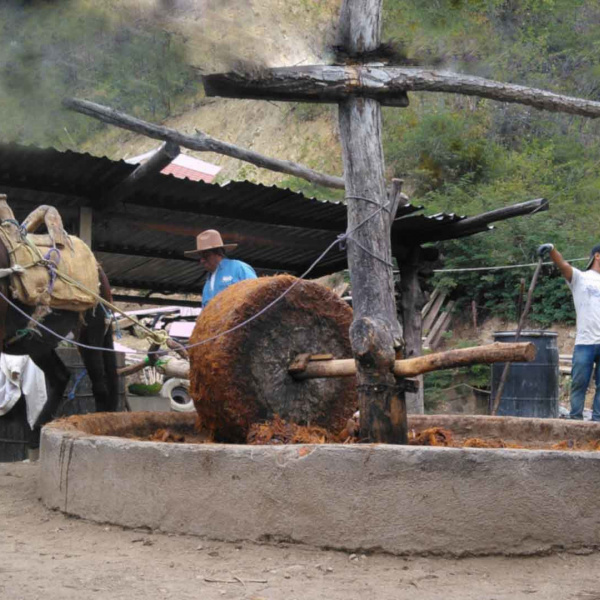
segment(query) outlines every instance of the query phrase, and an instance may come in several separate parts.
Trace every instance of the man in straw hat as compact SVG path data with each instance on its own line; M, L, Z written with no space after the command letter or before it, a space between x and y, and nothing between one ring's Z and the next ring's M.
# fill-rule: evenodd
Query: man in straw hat
M585 270L581 271L571 266L555 248L553 244L543 244L538 249L538 255L542 257L548 254L551 260L556 264L571 290L576 311L576 337L572 360L571 407L569 419L582 419L586 394L595 365L595 394L593 402L592 421L600 421L600 244L595 245L591 250L589 259Z
M226 257L226 252L236 248L238 244L224 244L219 232L215 230L207 230L196 236L196 249L183 252L187 256L197 258L202 268L206 269L211 274L204 286L202 296L202 301L204 308L212 298L229 286L239 281L257 278L256 271L244 262Z

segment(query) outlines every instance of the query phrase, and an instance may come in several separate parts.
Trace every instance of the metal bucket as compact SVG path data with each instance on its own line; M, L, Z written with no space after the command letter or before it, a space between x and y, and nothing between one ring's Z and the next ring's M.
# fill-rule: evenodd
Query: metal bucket
M536 347L536 356L534 361L524 363L512 362L497 412L498 416L510 416L548 418L558 418L559 380L559 355L557 343L557 333L548 331L526 331L521 333L519 342L532 342ZM494 363L492 367L491 400L492 404L496 396L505 363ZM494 332L494 341L507 343L516 341L516 332L512 331Z

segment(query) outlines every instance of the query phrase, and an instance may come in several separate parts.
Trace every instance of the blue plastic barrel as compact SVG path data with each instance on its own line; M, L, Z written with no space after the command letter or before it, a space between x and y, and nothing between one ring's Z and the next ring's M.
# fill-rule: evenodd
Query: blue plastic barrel
M558 418L559 382L559 355L557 343L557 333L548 331L523 331L520 336L519 342L532 342L536 347L536 356L533 362L512 362L497 412L498 416L511 416L545 418ZM493 363L492 368L491 403L495 399L505 363ZM512 331L494 332L494 338L495 342L511 343L516 341L516 332Z

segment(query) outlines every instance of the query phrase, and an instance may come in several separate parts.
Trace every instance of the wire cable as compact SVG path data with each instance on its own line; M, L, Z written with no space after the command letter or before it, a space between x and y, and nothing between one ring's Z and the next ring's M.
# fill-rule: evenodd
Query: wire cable
M213 336L192 344L187 345L182 347L186 350L202 345L238 330L259 317L281 300L301 281L318 265L334 246L344 240L387 207L387 203L379 206L379 208L369 215L351 230L337 237L319 256L308 268L304 273L276 298L254 315L245 321L227 330ZM36 324L40 328L60 340L84 349L117 353L121 351L115 349L92 346L62 336L36 320L31 319L31 315L24 311L0 291L0 297L10 306L19 313ZM127 354L133 354L147 356L157 354L165 355L163 350L151 351L145 352L137 350L132 350Z
M434 269L433 272L436 273L465 272L489 271L494 270L502 270L535 267L539 263L532 263L513 265L492 266L484 267L455 268L445 269ZM570 263L589 260L589 257L570 259L566 261ZM543 262L543 265L554 265L553 261Z

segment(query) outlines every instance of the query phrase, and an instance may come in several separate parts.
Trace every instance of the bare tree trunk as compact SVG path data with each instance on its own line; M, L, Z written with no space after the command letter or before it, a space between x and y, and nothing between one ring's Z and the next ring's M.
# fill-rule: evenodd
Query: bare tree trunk
M539 89L495 81L479 77L415 68L357 65L342 66L312 66L269 69L250 75L235 72L205 76L204 83L207 95L213 96L260 99L280 101L339 102L352 95L372 98L387 106L408 106L407 92L418 91L455 93L526 105L548 111L569 113L594 118L600 117L600 102L566 96Z

